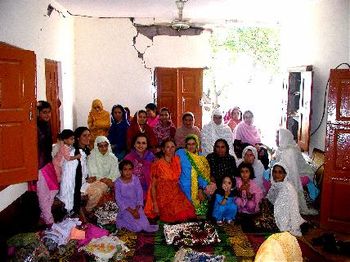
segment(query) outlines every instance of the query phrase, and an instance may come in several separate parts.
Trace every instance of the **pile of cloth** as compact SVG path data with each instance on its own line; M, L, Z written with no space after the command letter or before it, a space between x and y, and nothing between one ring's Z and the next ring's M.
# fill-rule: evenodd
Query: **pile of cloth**
M201 221L197 222L191 222L172 225L164 225L164 234L167 245L173 244L177 246L189 246L204 245L208 245L220 242L219 236L214 226L206 222Z
M225 260L225 256L221 255L213 255L202 252L195 251L190 248L180 248L176 253L174 258L174 262L188 262L197 261L202 262L200 261L207 262L224 262Z

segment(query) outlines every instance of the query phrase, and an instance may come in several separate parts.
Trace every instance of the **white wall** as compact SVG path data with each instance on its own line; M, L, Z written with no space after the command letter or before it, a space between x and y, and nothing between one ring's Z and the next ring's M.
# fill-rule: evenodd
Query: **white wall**
M198 36L183 36L179 37L161 36L154 37L153 42L144 36L139 34L136 38L135 46L133 46L133 39L137 34L136 30L129 19L109 19L87 18L78 18L75 23L76 37L75 45L76 51L76 101L74 109L76 113L75 126L86 125L88 113L90 109L92 100L98 98L103 102L105 110L109 111L113 105L118 103L129 106L132 113L143 108L148 103L153 101L152 93L153 71L155 67L205 67L209 65L210 59L208 33ZM138 58L138 54L135 48L144 54L144 60Z
M323 111L323 102L326 85L329 75L329 70L335 67L342 62L349 62L349 32L350 28L349 23L350 9L348 0L316 0L312 1L295 1L289 6L287 6L281 26L282 38L282 63L284 67L293 66L306 65L310 64L314 66L314 76L313 97L311 131L315 130L321 119ZM326 121L326 115L319 130L311 137L310 146L310 153L314 147L324 150L325 143Z
M46 58L61 62L62 77L61 81L64 94L63 97L64 108L63 115L63 125L67 128L72 128L72 105L74 90L73 67L74 65L73 60L74 56L73 47L74 34L73 19L66 15L66 19L54 10L49 18L47 15L47 6L51 3L55 6L59 7L54 1L44 0L29 1L11 0L0 0L0 41L25 49L34 51L36 55L37 73L37 99L46 99L45 73L44 60ZM0 192L0 211L7 207L10 203L26 191L27 187L25 183L11 186Z

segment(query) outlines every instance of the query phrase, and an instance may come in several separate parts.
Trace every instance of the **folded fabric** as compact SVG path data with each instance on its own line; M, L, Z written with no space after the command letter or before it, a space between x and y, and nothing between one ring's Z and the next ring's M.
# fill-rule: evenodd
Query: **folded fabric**
M87 223L87 227L85 231L85 239L77 241L79 246L87 245L92 239L97 238L95 239L100 238L104 236L108 236L109 234L108 230L103 229L94 225L89 223L88 225Z
M174 262L190 262L194 261L203 262L224 262L225 258L225 256L221 255L212 255L202 252L195 251L190 248L180 248L176 253L174 258Z
M166 242L169 246L169 244L189 246L200 245L208 245L214 243L220 242L218 234L214 226L206 222L191 222L189 223L185 223L173 225L164 225L164 233Z

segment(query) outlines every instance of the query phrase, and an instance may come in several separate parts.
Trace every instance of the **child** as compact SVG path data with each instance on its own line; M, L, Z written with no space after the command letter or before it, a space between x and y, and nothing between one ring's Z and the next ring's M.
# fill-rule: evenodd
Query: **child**
M75 156L70 155L72 150L74 150L73 146L74 140L74 133L72 130L68 129L64 129L59 135L58 137L59 141L55 146L53 150L53 162L52 160L56 173L58 182L61 182L62 171L62 167L64 162L64 160L69 161L80 159L81 155L79 154Z
M252 214L259 212L259 204L263 197L263 193L259 186L255 183L253 179L255 178L254 174L254 170L251 164L245 163L243 162L237 167L241 177L236 177L238 195L235 200L238 207L238 212Z
M218 225L221 225L224 220L228 223L230 224L235 218L237 211L237 206L234 201L234 195L235 181L231 176L225 176L223 177L222 184L222 188L216 190L215 199L213 211L213 216L215 220L216 220Z
M116 180L115 185L115 194L116 202L119 208L119 212L116 219L116 225L119 229L124 228L134 232L146 231L147 232L154 232L158 230L158 225L150 225L149 221L145 215L143 208L143 191L138 177L133 174L133 169L134 167L131 161L123 159L119 164L119 168L121 177Z
M276 224L280 231L286 231L290 232L293 236L300 236L302 235L300 227L305 221L301 216L299 212L298 196L296 191L293 185L289 182L288 177L288 170L286 164L279 162L274 165L272 169L272 179L271 181L272 185L267 195L267 199L274 205L274 217Z
M37 107L38 117L37 121L38 139L38 151L39 169L37 185L37 192L41 214L40 216L45 224L52 224L54 221L53 216L51 210L54 200L54 198L58 191L59 187L57 180L56 174L52 162L51 152L52 150L52 141L50 124L51 114L51 106L48 102L44 101L38 101Z

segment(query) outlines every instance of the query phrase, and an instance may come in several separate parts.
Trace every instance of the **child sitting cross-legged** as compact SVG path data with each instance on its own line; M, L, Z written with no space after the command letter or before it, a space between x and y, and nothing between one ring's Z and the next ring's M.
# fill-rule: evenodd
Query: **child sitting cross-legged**
M215 194L215 198L213 212L213 217L217 222L218 225L221 225L223 221L226 221L227 223L231 223L235 218L237 211L237 205L235 204L234 197L235 179L230 176L224 176L222 182L221 188L217 189Z

